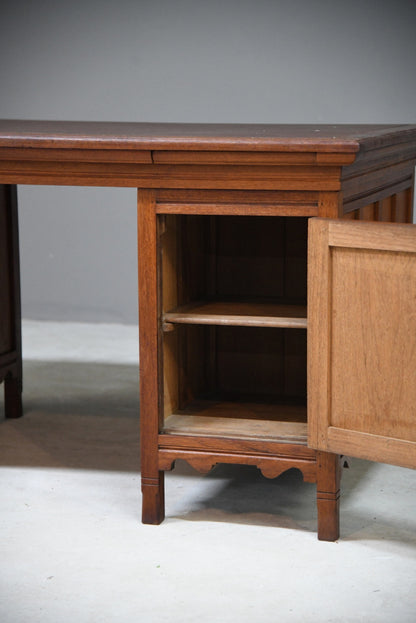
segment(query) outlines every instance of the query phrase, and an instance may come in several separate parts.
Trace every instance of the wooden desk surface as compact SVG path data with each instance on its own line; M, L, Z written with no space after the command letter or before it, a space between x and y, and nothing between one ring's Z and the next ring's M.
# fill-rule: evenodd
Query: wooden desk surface
M416 125L362 125L226 124L95 122L63 121L0 120L0 148L34 148L124 150L177 150L282 151L355 153L361 148L369 149L378 148L394 143L416 140Z
M382 179L388 166L391 185L409 178L416 154L416 125L286 125L242 124L199 124L0 120L0 184L28 184L102 186L148 188L183 188L253 190L304 190L339 191L342 179L378 170Z

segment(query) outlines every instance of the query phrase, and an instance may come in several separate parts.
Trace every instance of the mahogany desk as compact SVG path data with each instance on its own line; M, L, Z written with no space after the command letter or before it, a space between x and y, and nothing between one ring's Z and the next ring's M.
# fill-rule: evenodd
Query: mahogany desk
M128 186L138 188L140 376L143 522L158 523L164 518L163 474L182 458L203 472L222 462L255 465L270 479L291 468L300 469L305 480L317 483L318 538L331 541L339 536L339 455L344 454L416 468L416 232L412 220L414 167L416 158L416 126L312 126L152 124L0 121L0 381L4 381L6 417L20 417L22 377L20 325L19 263L16 184L36 184L96 186Z

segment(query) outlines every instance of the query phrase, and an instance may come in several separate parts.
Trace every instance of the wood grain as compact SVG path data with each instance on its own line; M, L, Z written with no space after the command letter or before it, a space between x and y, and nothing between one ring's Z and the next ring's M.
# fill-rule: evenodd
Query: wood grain
M332 247L340 247L366 249L371 250L416 253L416 248L415 229L405 224L377 223L368 222L356 223L348 223L342 220L332 220L328 225L328 244Z
M317 500L318 522L318 539L326 541L334 541L338 539L340 530L339 521L340 499L340 480L341 476L340 461L340 457L335 454L330 454L326 452L317 452Z
M142 519L143 523L158 524L164 519L164 475L159 469L157 454L157 441L160 427L159 400L160 377L159 373L158 296L157 259L157 236L154 192L141 190L138 194L138 247L140 251L138 265L139 293L139 334L140 356L140 389L141 463L143 503L142 508Z
M216 124L160 123L98 122L19 120L0 120L0 146L32 148L40 147L44 148L123 149L195 150L244 151L250 148L255 151L278 151L301 152L306 151L356 153L361 145L367 150L385 148L400 141L404 143L415 139L416 127L409 125L336 125L302 124L298 125L258 124Z
M331 326L332 351L331 364L332 369L331 388L332 397L331 414L331 424L336 427L349 429L416 442L416 426L414 406L416 402L416 344L413 339L416 334L416 232L411 228L415 245L413 254L382 251L362 251L355 248L333 248L331 266L332 315Z
M330 427L328 430L328 437L329 443L334 452L341 452L349 456L367 457L374 461L393 464L403 467L415 469L415 443L411 441L366 433L358 432L354 430L347 429L340 429L336 427ZM371 457L368 457L369 451L371 447Z
M308 259L308 364L307 373L308 401L307 405L308 411L308 445L313 448L326 450L326 429L329 425L330 409L329 377L330 353L330 323L331 303L329 293L330 267L328 253L328 230L327 219L312 219L309 224Z
M219 209L234 205L243 206L247 204L251 206L257 205L260 209L263 205L279 207L280 206L295 208L298 206L318 206L319 191L293 190L289 191L275 190L247 190L199 189L190 188L184 189L168 189L160 188L156 190L157 211L163 212L164 206L172 204L173 206L183 205L186 210L188 206L195 206L196 210L201 206L208 205L216 205Z
M178 450L166 450L164 449L159 451L159 464L161 469L170 470L174 467L175 460L179 459L187 461L193 468L203 473L207 473L215 466L220 463L252 465L258 468L266 478L276 478L284 472L290 469L298 469L302 474L305 482L316 482L316 460L309 460L297 459L293 457L289 458L278 456L272 457L255 455L251 453L234 452L230 453L210 452Z
M211 215L266 216L302 216L309 217L318 215L318 206L306 203L299 202L293 203L283 203L266 204L256 203L250 204L244 203L240 204L232 203L169 203L159 203L157 207L157 213L162 214L188 214Z
M178 435L161 433L159 436L159 448L179 451L188 450L210 452L219 452L227 454L232 454L237 452L241 454L264 455L275 457L284 457L288 459L293 458L305 460L316 461L316 451L307 446L296 443L291 444L286 441L280 442L274 440L270 441L265 440L224 438L206 436Z
M181 412L170 416L166 421L163 430L165 434L218 437L223 438L265 440L283 443L298 443L306 445L307 433L307 427L306 422L292 421L296 418L306 419L306 408L290 408L276 407L268 409L264 408L259 409L264 419L253 417L246 418L244 414L258 415L257 405L232 404L228 406L228 410L239 417L223 417L219 414L224 413L225 408L217 405L207 406L203 409L195 406L195 412L203 415L191 415L192 407L187 408L186 413Z
M50 160L43 161L0 160L0 182L10 184L22 183L29 184L44 184L151 188L184 189L191 187L199 189L294 190L301 188L305 190L340 190L340 166L283 166L230 165L226 167L222 165L169 165L110 162L80 162L76 160L56 162L51 154Z
M308 404L309 444L313 447L336 452L340 451L371 460L383 460L396 464L416 467L416 424L414 406L416 402L416 344L414 338L416 331L416 231L414 226L396 224L318 220L311 225L309 324L309 397ZM317 270L321 275L319 282L315 277Z

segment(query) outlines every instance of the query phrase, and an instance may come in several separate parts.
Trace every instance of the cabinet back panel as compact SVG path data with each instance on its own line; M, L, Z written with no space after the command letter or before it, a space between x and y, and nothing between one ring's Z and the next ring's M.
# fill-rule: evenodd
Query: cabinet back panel
M213 246L215 242L213 216L179 216L180 222L178 250L178 291L179 305L194 300L205 298L212 293L212 275L214 270L213 261L215 263Z
M284 219L285 223L285 237L286 243L285 266L285 298L290 299L304 301L306 305L307 281L307 250L308 228L308 218L293 218L289 217Z
M217 217L217 237L216 250L217 256L216 279L216 290L218 297L260 298L305 299L306 291L307 218L267 217Z
M179 404L181 408L191 401L202 396L210 395L214 391L215 383L214 373L215 371L214 333L215 329L211 327L205 327L194 325L178 326L178 372L179 394Z
M216 345L217 387L221 394L256 396L260 400L276 399L285 401L293 399L300 400L306 399L306 331L302 330L241 327L218 327Z
M306 303L307 262L307 218L266 217L198 216L166 216L165 233L161 234L163 310L168 311L177 305L208 298L239 299L276 299Z
M266 217L222 217L217 224L217 293L219 297L253 297L258 298L271 296L284 297L284 275L285 259L284 219L270 219Z
M190 402L199 398L250 399L261 402L270 401L304 403L306 399L306 330L241 327L217 327L190 325L184 325L165 335L165 417L177 407L183 408Z

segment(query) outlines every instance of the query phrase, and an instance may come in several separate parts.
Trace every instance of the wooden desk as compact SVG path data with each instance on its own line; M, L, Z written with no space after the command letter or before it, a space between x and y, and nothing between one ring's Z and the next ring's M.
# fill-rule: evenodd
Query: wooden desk
M143 522L158 523L164 518L163 474L182 458L203 472L222 462L255 465L270 479L293 467L301 471L305 480L317 483L318 538L331 541L339 536L339 454L344 454L416 468L416 312L416 232L412 222L414 168L416 157L416 126L316 126L149 124L1 121L0 126L0 289L0 380L4 380L7 418L21 415L21 342L16 184L131 186L138 188L140 378Z

